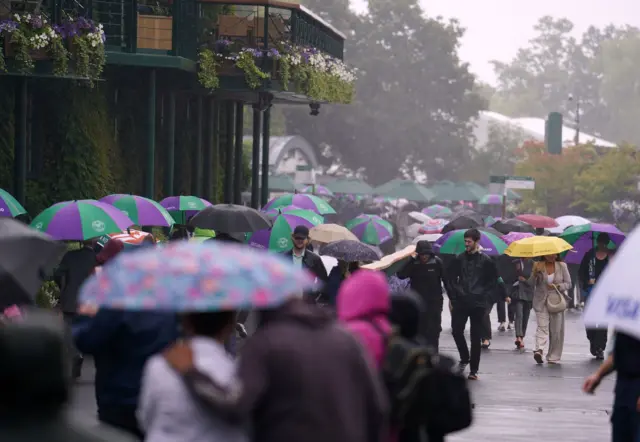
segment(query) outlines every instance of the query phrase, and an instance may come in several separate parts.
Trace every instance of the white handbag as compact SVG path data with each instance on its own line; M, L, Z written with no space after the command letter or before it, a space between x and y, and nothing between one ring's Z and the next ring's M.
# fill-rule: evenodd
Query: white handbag
M548 293L546 301L547 310L551 313L558 313L563 312L567 309L568 305L567 301L567 297L554 285L554 290Z

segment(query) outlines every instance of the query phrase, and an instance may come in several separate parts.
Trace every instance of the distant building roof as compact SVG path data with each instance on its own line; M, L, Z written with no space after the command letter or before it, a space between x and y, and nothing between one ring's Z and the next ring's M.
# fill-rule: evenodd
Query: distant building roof
M488 140L490 125L499 125L520 132L523 139L533 139L539 141L544 141L545 133L545 120L541 118L511 118L495 112L489 111L481 111L479 116L475 123L474 133L477 142L475 147L480 148L486 144ZM592 143L601 147L618 147L615 143L610 142L581 131L579 135L579 144L585 144ZM573 145L575 136L575 129L563 125L563 143L566 145Z
M317 168L319 164L314 150L310 143L304 138L300 136L270 136L269 161L269 165L271 169L275 171L286 162L293 155L297 155L300 157L296 163L300 161L304 162L313 168ZM253 136L243 136L244 141L253 142ZM280 171L285 173L290 171ZM295 164L294 169L295 172Z

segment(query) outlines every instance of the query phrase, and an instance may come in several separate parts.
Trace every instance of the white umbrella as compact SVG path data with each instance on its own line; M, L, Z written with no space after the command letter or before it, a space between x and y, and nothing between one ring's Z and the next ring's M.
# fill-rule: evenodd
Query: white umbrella
M320 256L320 257L324 265L328 275L334 267L338 265L338 260L335 258L329 256L321 255Z
M559 226L547 229L550 233L555 234L560 234L568 227L586 224L589 224L591 221L585 218L579 216L573 215L567 215L565 216L561 216L555 219Z
M637 270L637 263L640 258L640 228L636 228L627 238L598 280L590 295L584 314L584 321L587 326L609 326L640 339L640 293L638 289Z
M432 219L432 218L423 213L417 211L413 211L408 213L408 216L419 223L422 224L426 223Z
M442 234L438 233L435 234L426 234L418 236L413 240L412 244L417 244L417 242L424 240L431 242L437 241L441 236L442 238Z
M405 230L407 238L414 238L419 235L419 230L422 225L421 223L413 223L406 227Z

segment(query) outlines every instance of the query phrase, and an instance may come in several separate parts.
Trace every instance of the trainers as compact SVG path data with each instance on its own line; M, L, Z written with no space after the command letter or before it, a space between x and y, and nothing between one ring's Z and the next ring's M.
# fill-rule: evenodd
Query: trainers
M458 365L458 371L461 375L466 369L466 368L469 364L470 363L460 361Z
M598 350L595 355L596 360L603 360L605 359L604 354L604 352L600 350Z
M479 378L477 374L478 373L470 373L467 378L469 380L478 380Z
M498 328L498 331L503 332L506 330L506 327L504 322L500 323L500 324Z
M514 322L509 322L507 328L509 330L513 329L514 327Z

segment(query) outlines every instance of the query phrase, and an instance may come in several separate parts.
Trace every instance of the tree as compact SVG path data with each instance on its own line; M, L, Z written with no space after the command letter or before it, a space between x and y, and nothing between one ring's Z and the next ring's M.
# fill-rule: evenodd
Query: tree
M583 208L585 212L595 216L608 217L611 213L610 208L612 201L617 200L633 199L638 193L638 178L640 174L640 158L637 150L627 146L616 149L609 149L598 157L596 161L586 167L575 179L575 198L572 206Z
M325 152L327 162L333 162L337 157L349 169L362 172L371 183L382 183L399 176L402 168L412 179L425 173L432 179L454 177L470 159L471 120L486 103L474 90L474 77L469 73L467 65L460 62L457 52L463 30L456 21L445 22L440 19L425 18L416 0L370 0L368 15L358 17L348 11L346 1L337 0L327 3L317 0L308 2L310 7L343 26L348 36L346 52L347 61L360 70L355 101L351 106L322 108L319 118L308 117L299 112L287 112L287 124L289 132L298 133Z
M561 155L552 155L547 152L544 143L527 142L520 148L519 153L521 160L515 167L515 174L521 176L529 176L535 179L535 190L520 192L524 199L519 208L526 212L541 213L556 217L567 214L567 210L575 202L575 178L587 168L596 158L596 153L591 145L566 147Z

